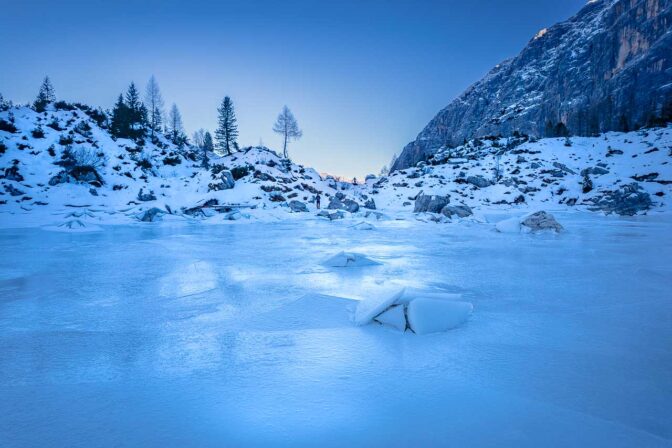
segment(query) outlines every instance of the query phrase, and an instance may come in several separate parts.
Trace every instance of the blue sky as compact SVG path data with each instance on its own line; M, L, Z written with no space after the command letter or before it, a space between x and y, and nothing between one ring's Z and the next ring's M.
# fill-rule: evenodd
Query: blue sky
M212 130L216 122L216 108L224 95L231 95L237 110L241 146L258 143L277 149L282 141L270 129L284 103L292 109L305 136L290 146L290 155L296 161L333 174L359 177L377 171L425 126L436 113L501 60L516 55L538 30L570 17L584 5L586 0L340 1L181 1L172 0L120 1L65 1L1 0L3 15L0 37L0 91L7 98L22 102L32 100L45 73L51 76L58 98L109 107L132 80L143 89L150 75L155 74L168 107L174 101L181 110L188 134L201 127Z

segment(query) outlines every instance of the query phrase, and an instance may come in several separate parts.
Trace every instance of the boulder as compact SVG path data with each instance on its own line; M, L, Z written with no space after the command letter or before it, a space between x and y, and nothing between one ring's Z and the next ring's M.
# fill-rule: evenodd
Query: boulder
M540 212L533 213L525 217L520 223L522 227L531 232L535 232L549 230L559 232L563 230L563 228L551 214L544 211L538 211Z
M231 171L227 170L223 170L220 174L221 186L223 190L230 189L234 188L235 184L234 176L233 175Z
M9 184L4 186L5 191L11 195L12 196L20 196L25 194L26 193L16 188L12 185Z
M485 188L489 186L493 185L493 182L479 175L474 175L476 176L471 176L467 177L467 183L468 183L475 186L479 188Z
M453 206L447 205L441 209L441 214L452 219L454 215L460 218L464 218L473 215L471 208L465 205L459 205Z
M417 197L415 201L414 213L421 213L425 212L434 213L441 213L442 209L450 202L449 196L429 195L422 194Z
M289 202L289 206L293 213L294 212L307 212L308 210L306 204L300 201L296 200L293 200Z
M367 199L363 206L364 208L372 210L376 210L376 205L374 200L372 199L374 198Z
M55 186L59 184L65 183L69 183L74 180L68 175L69 174L65 171L61 171L50 179L48 183L51 186Z
M345 215L341 210L331 213L325 210L319 212L316 216L326 218L330 220L331 221L339 219L343 219Z
M140 221L145 222L152 222L159 221L166 212L156 207L153 207L143 212L137 216Z
M638 183L634 182L629 184L621 186L618 190L606 192L602 197L592 199L596 206L589 208L594 211L602 211L608 214L615 213L619 215L631 216L649 210L652 205L652 201L649 194L642 189Z
M153 201L157 199L153 192L151 189L148 193L144 193L144 188L141 188L137 196L137 199L142 202Z
M331 199L327 209L332 210L342 210L347 211L351 213L356 213L359 209L359 204L353 200L348 198L345 198L343 194L339 192L333 197Z
M18 166L19 165L15 164L10 167L9 167L4 170L4 174L2 177L8 180L19 182L21 182L25 179L23 177L19 172Z

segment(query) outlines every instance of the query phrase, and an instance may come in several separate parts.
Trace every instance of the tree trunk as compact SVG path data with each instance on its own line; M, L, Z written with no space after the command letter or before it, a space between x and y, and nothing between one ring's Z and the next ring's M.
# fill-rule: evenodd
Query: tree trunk
M284 137L284 143L283 150L284 158L288 159L287 148L287 138L288 140L287 132L285 132Z

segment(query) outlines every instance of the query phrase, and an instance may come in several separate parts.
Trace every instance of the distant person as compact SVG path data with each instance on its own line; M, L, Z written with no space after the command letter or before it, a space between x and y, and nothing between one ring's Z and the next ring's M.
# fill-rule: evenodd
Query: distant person
M318 193L316 197L316 205L317 209L320 209L321 199L321 195Z

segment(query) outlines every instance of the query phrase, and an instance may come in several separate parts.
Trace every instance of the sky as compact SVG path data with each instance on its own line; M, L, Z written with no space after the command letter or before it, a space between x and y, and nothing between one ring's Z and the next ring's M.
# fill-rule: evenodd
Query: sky
M284 104L294 112L304 137L289 145L290 158L325 173L348 177L375 173L419 133L437 112L500 61L516 55L539 30L572 16L587 0L485 0L401 1L385 0L207 1L147 0L134 2L121 0L0 0L3 18L0 30L0 94L16 102L33 101L44 75L50 75L59 99L109 108L132 80L143 90L151 74L156 77L168 109L173 102L179 106L188 135L199 128L215 130L218 106L225 94L233 98L238 120L241 146L262 144L281 150L281 137L272 132L272 125Z

